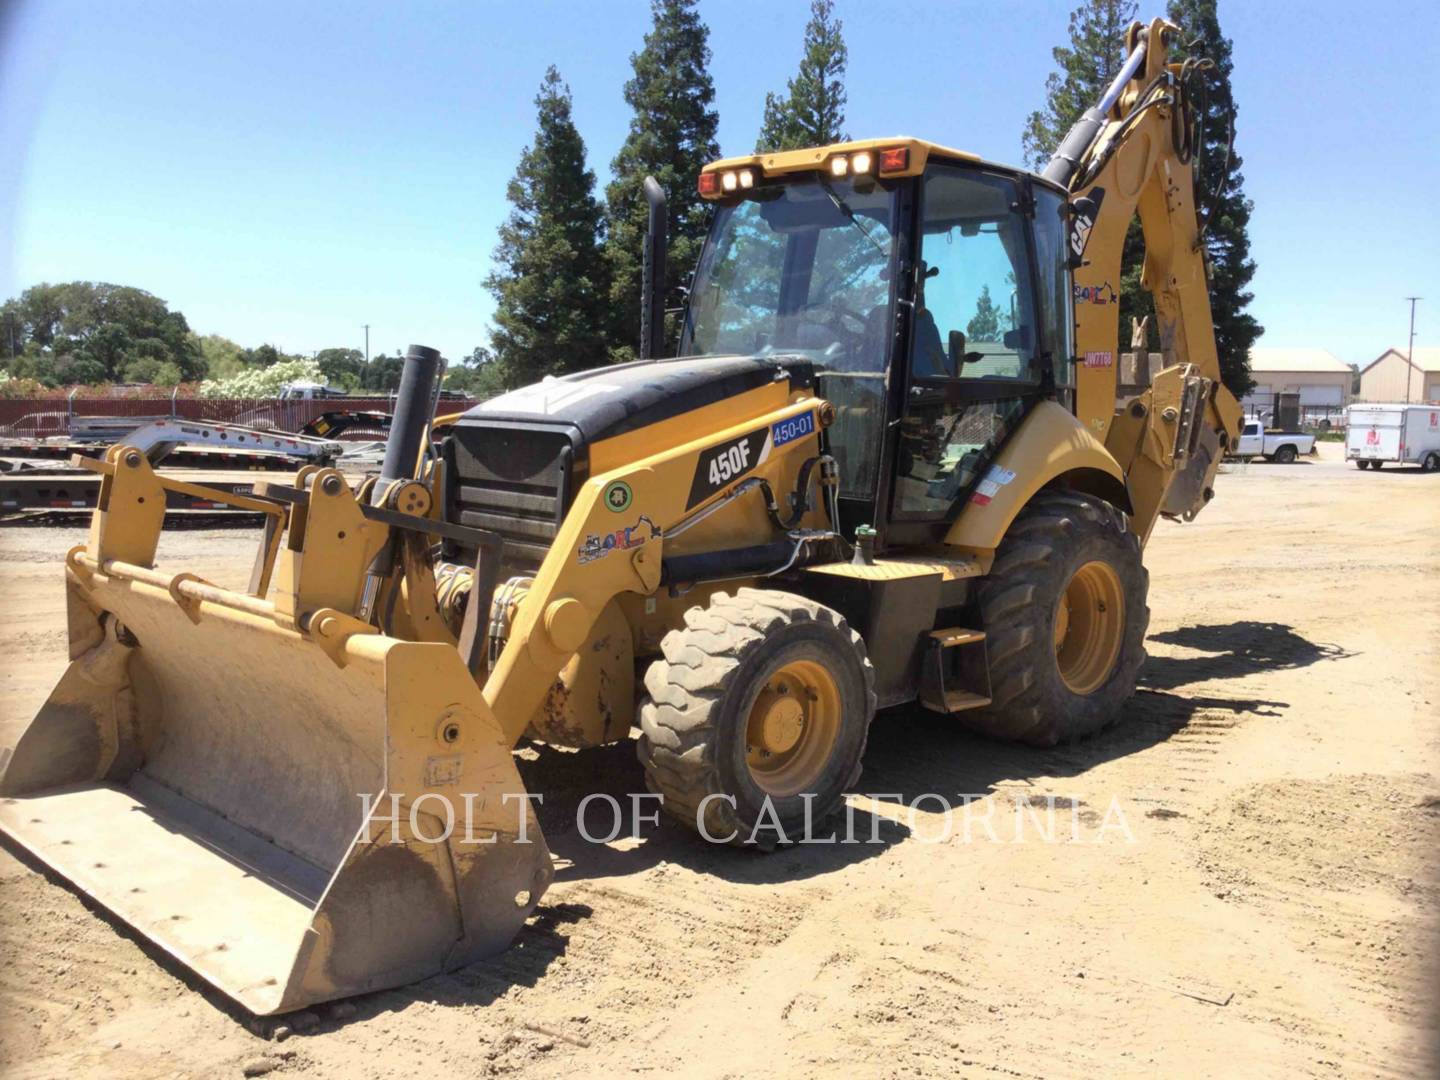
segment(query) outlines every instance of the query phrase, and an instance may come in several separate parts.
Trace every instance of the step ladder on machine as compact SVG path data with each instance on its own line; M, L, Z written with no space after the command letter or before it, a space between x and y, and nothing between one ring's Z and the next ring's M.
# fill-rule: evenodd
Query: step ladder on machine
M948 628L930 632L918 700L929 710L948 715L990 704L991 694L984 632L965 628Z

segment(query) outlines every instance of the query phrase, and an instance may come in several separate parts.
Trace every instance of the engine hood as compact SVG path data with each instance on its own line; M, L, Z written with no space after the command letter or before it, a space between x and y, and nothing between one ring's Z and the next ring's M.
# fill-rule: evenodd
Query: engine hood
M551 379L503 394L469 410L456 426L554 426L567 428L577 451L584 445L635 430L740 394L777 380L788 380L794 389L813 386L813 367L810 361L799 357L763 358L736 356L709 356L611 366Z

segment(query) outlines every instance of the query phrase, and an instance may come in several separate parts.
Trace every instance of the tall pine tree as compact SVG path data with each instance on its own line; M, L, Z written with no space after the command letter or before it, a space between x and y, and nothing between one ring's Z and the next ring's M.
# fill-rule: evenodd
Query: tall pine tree
M698 15L695 0L652 0L653 25L640 52L631 55L633 77L625 84L624 97L633 110L629 134L612 164L614 179L606 189L608 232L605 251L611 273L609 329L614 343L610 356L617 361L633 358L639 344L643 248L648 208L641 189L645 175L654 175L668 195L669 279L673 284L696 264L708 225L708 209L696 192L701 166L720 156L717 140L718 116L713 107L715 92L709 69L708 29ZM667 323L666 352L673 352L678 329L673 319Z
M1209 265L1211 303L1223 382L1238 397L1254 386L1249 367L1249 351L1264 329L1246 309L1254 297L1247 289L1257 269L1249 253L1248 224L1254 204L1244 195L1240 156L1232 148L1227 161L1226 146L1235 112L1231 78L1233 70L1232 43L1220 30L1217 0L1169 0L1167 18L1181 28L1182 54L1210 59L1214 67L1200 75L1207 80L1207 94L1195 104L1205 106L1199 120L1203 127L1203 142L1198 151L1197 199L1210 214L1204 238ZM1209 206L1218 185L1221 192L1211 211Z
M553 66L548 69L537 96L538 128L532 145L525 149L506 193L513 209L499 231L499 242L494 255L496 268L485 283L497 300L491 344L506 386L525 385L547 375L583 370L606 361L606 328L607 268L599 242L603 214L594 196L595 176L586 166L584 143L572 121L570 92Z
M1069 16L1068 44L1054 48L1051 53L1058 69L1046 79L1046 107L1031 113L1022 135L1022 147L1027 164L1037 171L1044 166L1063 138L1085 110L1092 106L1117 75L1125 59L1124 34L1138 11L1137 0L1084 0Z
M843 23L834 17L832 0L812 0L810 18L805 30L803 53L797 77L788 80L785 96L767 92L762 124L756 147L758 153L825 145L848 140L843 131L847 98L844 82L849 54L843 39Z

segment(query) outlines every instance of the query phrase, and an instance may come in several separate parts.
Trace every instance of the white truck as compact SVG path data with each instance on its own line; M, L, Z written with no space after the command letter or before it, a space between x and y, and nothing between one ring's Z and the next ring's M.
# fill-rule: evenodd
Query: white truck
M1367 404L1352 404L1347 411L1346 459L1355 461L1357 468L1381 469L1385 463L1417 464L1426 472L1440 471L1440 405L1388 404Z
M1262 456L1271 461L1281 464L1292 464L1300 454L1310 454L1313 450L1315 441L1314 436L1294 431L1267 431L1262 419L1251 417L1244 421L1239 438L1234 449L1234 456L1246 459Z

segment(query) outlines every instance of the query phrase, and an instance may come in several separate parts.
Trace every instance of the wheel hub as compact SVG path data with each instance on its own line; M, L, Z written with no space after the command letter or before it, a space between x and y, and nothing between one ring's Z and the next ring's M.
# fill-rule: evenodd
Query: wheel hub
M804 708L793 695L768 688L762 692L756 704L759 740L761 747L772 754L783 753L793 748L800 738L804 727Z
M1107 562L1091 561L1078 568L1067 584L1057 604L1054 623L1054 641L1057 665L1062 679L1073 694L1086 695L1099 689L1111 675L1123 643L1125 620L1124 592L1118 574Z
M770 795L783 796L810 790L823 772L839 734L842 712L838 688L832 675L819 663L799 659L781 667L770 676L757 695L750 710L746 728L746 760L753 780Z

